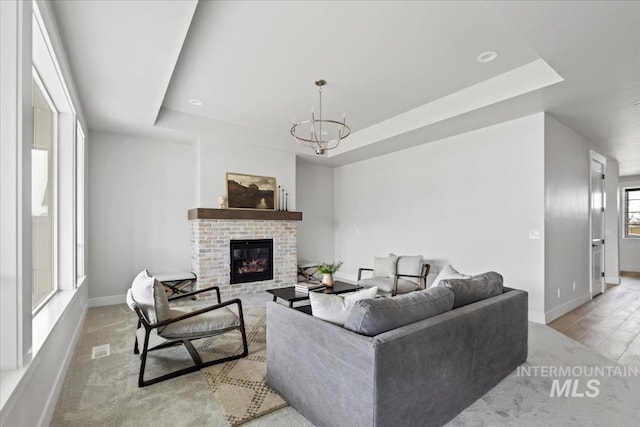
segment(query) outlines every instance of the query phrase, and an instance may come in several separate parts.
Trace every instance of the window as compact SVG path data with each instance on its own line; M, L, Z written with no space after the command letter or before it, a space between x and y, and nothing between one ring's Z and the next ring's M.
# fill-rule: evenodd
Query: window
M80 121L65 83L65 74L60 68L39 7L50 8L48 2L0 1L0 53L0 192L2 196L0 220L0 271L2 278L0 289L0 385L3 402L12 398L14 391L25 384L35 367L30 361L44 348L51 355L59 350L43 346L55 326L72 319L79 319L77 312L66 310L72 303L81 308L83 297L74 298L76 277L86 263L77 268L77 245L84 246L84 234L77 234L79 229L84 230L84 159L76 170L77 157L85 158L85 144L84 134L78 147L75 135ZM50 9L45 15L53 23ZM77 191L81 192L80 199L75 198Z
M55 142L57 113L47 93L35 74L33 84L33 135L31 155L31 197L32 237L32 309L36 309L45 302L56 290L55 269L56 262L55 251L55 184L54 180L55 172Z
M78 286L85 276L85 224L84 220L85 198L85 137L79 120L76 126L76 286Z
M623 213L624 217L624 237L629 238L640 238L640 187L628 188L624 189L624 209Z
M66 291L75 289L84 275L84 215L85 193L84 180L85 138L48 34L36 3L34 3L32 21L32 58L34 82L33 89L33 140L32 163L33 248L32 261L33 281L32 308L35 315L57 291Z

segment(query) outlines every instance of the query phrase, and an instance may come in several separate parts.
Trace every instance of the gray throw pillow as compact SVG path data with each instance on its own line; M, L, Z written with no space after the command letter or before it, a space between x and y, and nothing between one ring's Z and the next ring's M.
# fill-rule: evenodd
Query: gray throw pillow
M431 289L414 292L391 298L370 299L357 301L354 305L345 323L344 328L362 335L372 336L437 315L452 309L455 295L448 289L443 287L437 287Z
M438 287L444 287L450 289L453 293L455 297L453 309L501 294L503 290L503 277L498 273L492 271L464 279L449 279L441 280Z

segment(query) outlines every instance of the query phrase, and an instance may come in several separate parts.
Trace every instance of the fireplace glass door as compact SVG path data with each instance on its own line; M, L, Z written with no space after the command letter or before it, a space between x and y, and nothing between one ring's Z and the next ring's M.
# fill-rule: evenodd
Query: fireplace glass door
M231 266L230 264L230 284L264 281L273 279L273 239L258 239L256 240L232 240L230 243Z

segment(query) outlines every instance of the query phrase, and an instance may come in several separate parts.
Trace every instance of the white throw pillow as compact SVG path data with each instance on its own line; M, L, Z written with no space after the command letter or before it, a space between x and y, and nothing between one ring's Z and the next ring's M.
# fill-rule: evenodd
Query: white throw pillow
M374 257L374 268L373 277L389 277L394 278L396 273L397 257L391 255L388 257Z
M372 299L377 295L378 287L374 287L356 292L345 297L338 295L326 294L319 292L309 292L309 296L311 304L313 316L340 326L344 325L355 302L362 299Z
M156 319L154 295L154 284L155 280L153 276L150 275L146 269L137 275L132 284L131 289L131 296L132 298L151 323L155 323L157 319Z
M452 279L467 279L473 276L463 274L458 272L451 264L447 264L440 272L436 277L430 287L430 288L438 286L438 285L441 280Z
M130 291L127 295L127 303L132 310L134 301L143 312L150 323L154 323L168 319L170 315L170 311L168 299L161 283L145 269L137 275L132 284Z

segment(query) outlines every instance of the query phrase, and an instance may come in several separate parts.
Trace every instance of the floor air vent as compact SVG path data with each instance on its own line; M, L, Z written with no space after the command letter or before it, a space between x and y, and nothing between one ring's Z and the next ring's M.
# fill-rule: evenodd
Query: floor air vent
M91 359L95 359L109 356L110 354L110 344L103 344L105 345L101 345L92 347L92 354Z

